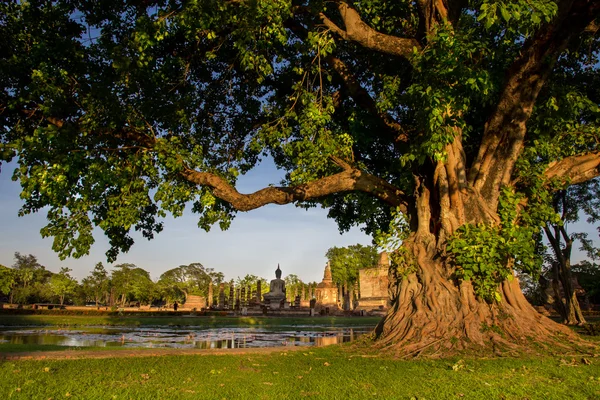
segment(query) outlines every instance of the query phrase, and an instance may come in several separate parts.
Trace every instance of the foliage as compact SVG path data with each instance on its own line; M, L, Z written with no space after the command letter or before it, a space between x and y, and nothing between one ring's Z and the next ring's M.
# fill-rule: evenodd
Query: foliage
M25 304L43 301L47 301L51 299L53 295L48 285L50 279L53 274L46 270L44 266L40 264L34 255L23 255L16 251L15 256L15 261L12 267L14 277L14 281L10 295L10 301L21 304Z
M120 264L115 266L111 274L111 283L118 297L120 297L119 303L123 307L128 301L135 300L147 304L153 300L153 289L154 283L150 278L149 273L143 269L138 267L133 264Z
M333 280L336 285L351 285L358 281L358 270L377 265L378 259L377 249L373 246L365 246L357 244L339 248L337 247L329 248L325 256L328 260L330 264Z
M49 206L49 222L42 235L56 238L52 247L63 257L85 255L93 241L92 226L99 226L110 239L109 260L134 244L129 232L136 228L148 239L162 230L162 218L168 212L179 217L188 203L199 216L199 225L205 229L218 222L225 229L233 217L233 209L207 189L178 178L183 166L215 174L232 184L257 163L260 154L270 154L288 173L284 183L301 184L338 171L332 156L354 162L359 168L382 177L408 194L414 189L410 169L446 157L445 146L453 141L456 127L469 137L466 149L471 157L483 132L483 120L500 94L507 65L519 55L525 41L558 13L554 1L515 2L485 1L466 4L458 25L438 24L428 34L426 47L400 60L346 43L307 15L331 14L332 7L321 1L307 2L306 8L293 8L289 2L278 0L255 2L190 2L178 7L168 2L126 0L110 6L63 0L55 2L5 2L2 6L3 59L3 126L1 154L6 161L19 154L19 166L14 177L23 184L24 214ZM533 167L586 147L597 134L598 109L593 88L597 42L585 37L585 47L571 49L557 64L556 79L549 81L528 127L531 133L525 152L539 157L525 157ZM343 230L364 222L369 233L388 226L392 211L363 193L348 193L320 198ZM348 65L354 77L374 99L375 109L396 118L416 139L400 150L392 149L385 135L373 135L383 127L375 115L347 93L328 56L332 55ZM368 1L355 4L368 25L389 35L416 35L419 25L417 11L409 2ZM36 105L26 112L47 117L41 124L36 118L21 118L23 106ZM554 150L560 142L576 142L578 146L563 146L562 154ZM298 20L306 30L305 36L292 28Z
M85 293L98 305L103 297L106 303L108 303L108 291L110 282L108 272L104 267L102 263L97 263L89 276L83 279L82 283Z
M49 285L54 295L58 296L60 304L64 304L65 298L67 296L73 295L75 293L77 286L77 281L73 278L69 274L72 270L63 266L58 274L54 274L50 279Z
M16 283L16 274L14 270L10 268L0 265L0 294L9 294Z
M258 281L262 282L261 283L261 294L266 294L269 290L269 282L265 279L252 274L247 274L242 278L238 277L235 281L235 286L238 287L246 287L246 288L250 287L252 291L256 291L258 287L257 286Z
M392 212L392 217L389 223L387 230L378 230L375 235L374 240L378 247L389 254L391 266L399 278L404 278L410 273L415 272L415 262L412 258L408 249L402 245L409 237L411 232L408 217L397 209Z
M286 297L288 301L293 302L296 296L300 296L304 287L306 291L306 285L298 276L294 274L289 274L284 279L285 283Z
M223 274L219 272L215 272L212 268L205 268L201 263L194 263L187 265L182 265L176 268L167 271L160 276L158 285L163 292L167 294L167 298L172 301L179 301L184 302L189 294L197 295L208 296L208 288L209 284L219 284L223 279Z
M572 266L572 273L576 276L579 283L589 298L591 303L596 304L600 301L600 266L594 262L591 262L587 260L584 260Z
M455 275L462 280L471 280L477 295L489 302L502 300L497 286L505 279L513 279L513 269L536 276L542 264L542 258L536 251L537 242L536 235L539 231L539 226L549 218L539 218L540 208L529 205L525 207L519 206L524 196L505 189L500 201L499 214L501 221L500 225L492 225L480 224L475 226L467 224L459 228L449 242L447 248L456 266ZM558 217L552 210L547 213L553 221L557 221Z

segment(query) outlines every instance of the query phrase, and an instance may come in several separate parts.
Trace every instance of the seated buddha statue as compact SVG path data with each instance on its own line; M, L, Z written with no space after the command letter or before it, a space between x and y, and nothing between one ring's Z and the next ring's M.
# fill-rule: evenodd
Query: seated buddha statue
M276 279L271 280L270 285L270 291L263 296L265 301L269 303L271 309L279 309L281 305L281 301L285 299L286 296L285 281L280 278L282 273L279 264L277 270L275 271Z

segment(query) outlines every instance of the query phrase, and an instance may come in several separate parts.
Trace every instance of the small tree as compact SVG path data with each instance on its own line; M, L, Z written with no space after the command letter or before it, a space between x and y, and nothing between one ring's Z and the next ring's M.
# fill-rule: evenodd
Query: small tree
M167 271L159 277L158 284L166 295L173 300L186 302L188 295L199 295L207 297L209 290L209 285L222 282L223 274L215 271L211 268L205 268L201 263L193 263L188 265L182 265L176 268Z
M103 298L106 303L107 301L109 286L109 278L108 271L104 267L102 263L97 263L90 275L83 279L82 283L85 293L93 299L97 307Z
M291 302L295 300L295 296L300 294L301 290L304 285L303 281L295 274L291 274L284 277L286 293L287 300Z
M136 300L142 302L147 302L151 299L153 291L153 283L148 272L144 269L140 268L133 264L120 264L115 266L111 274L111 282L118 299L117 301L123 308L128 301Z
M16 274L14 270L10 268L0 265L0 293L6 295L10 295L14 286L16 285ZM9 301L12 302L12 299Z
M13 300L21 304L25 304L40 301L47 300L51 291L47 290L47 285L50 279L53 274L40 264L34 255L23 255L15 251L15 261L12 267L15 275L15 282L11 296L11 303Z
M361 269L376 266L378 259L377 249L373 246L365 246L358 244L340 248L336 247L331 248L327 251L326 256L330 263L333 281L338 285L343 285L347 287L358 281L358 271Z
M76 290L78 285L76 280L70 276L71 269L63 267L58 274L54 274L50 279L50 287L53 294L59 297L59 301L61 305L63 305L66 297L74 294Z
M265 278L261 278L255 275L251 274L247 274L242 278L238 277L235 281L235 287L244 287L248 288L249 287L251 291L256 291L258 287L258 282L261 281L261 295L268 292L269 288L267 280Z

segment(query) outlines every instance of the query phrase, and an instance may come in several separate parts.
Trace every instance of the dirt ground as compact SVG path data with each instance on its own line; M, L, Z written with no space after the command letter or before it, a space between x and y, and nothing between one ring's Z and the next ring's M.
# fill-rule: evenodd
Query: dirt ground
M75 350L53 351L42 351L7 353L0 353L0 361L13 360L36 360L55 359L112 358L145 357L167 356L174 355L225 355L256 354L285 353L291 351L307 350L307 347L299 346L291 347L253 348L221 349L141 349L119 350Z

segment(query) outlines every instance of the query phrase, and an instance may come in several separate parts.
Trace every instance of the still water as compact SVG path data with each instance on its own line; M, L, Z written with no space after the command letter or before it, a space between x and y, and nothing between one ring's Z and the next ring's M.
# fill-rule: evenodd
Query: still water
M311 326L295 327L259 328L232 328L202 329L193 327L179 328L150 327L140 328L122 328L94 327L78 329L42 328L0 328L0 343L55 345L77 347L111 347L146 348L193 348L198 349L221 348L245 348L291 346L322 346L353 341L362 335L371 333L373 326L355 327L317 327Z

